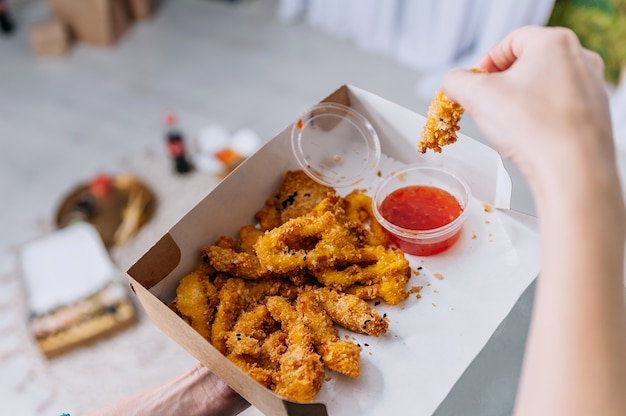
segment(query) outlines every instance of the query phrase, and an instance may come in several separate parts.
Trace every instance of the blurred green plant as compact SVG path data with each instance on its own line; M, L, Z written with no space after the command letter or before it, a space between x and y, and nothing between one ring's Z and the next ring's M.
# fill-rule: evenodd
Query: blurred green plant
M626 65L626 0L556 0L553 11L548 23L549 26L563 26L572 29L579 37L582 45L600 54L605 63L605 79L609 82L615 84L619 83L622 70Z

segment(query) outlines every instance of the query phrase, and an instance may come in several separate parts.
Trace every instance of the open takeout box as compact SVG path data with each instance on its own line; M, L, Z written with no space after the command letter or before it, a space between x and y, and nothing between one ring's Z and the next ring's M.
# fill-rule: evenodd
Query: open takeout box
M498 154L487 146L461 134L457 143L444 149L441 154L418 154L416 148L424 117L359 88L344 85L323 100L348 105L366 117L378 132L383 156L380 170L388 172L402 164L428 162L454 170L469 183L474 196L468 208L471 212L458 243L446 252L430 257L409 257L414 272L408 286L423 288L397 306L375 306L380 314L386 313L390 320L390 332L378 338L342 332L341 337L348 337L363 346L360 377L353 379L329 372L315 403L304 404L285 401L249 377L224 357L167 306L174 298L178 281L196 267L199 250L223 235L236 236L240 226L255 223L254 215L275 192L285 171L299 168L290 146L291 125L282 131L229 175L186 215L128 270L131 286L153 322L258 409L269 415L369 415L405 413L432 414L513 307L515 303L539 272L539 245L534 218L510 210L511 182ZM375 180L357 185L372 194Z

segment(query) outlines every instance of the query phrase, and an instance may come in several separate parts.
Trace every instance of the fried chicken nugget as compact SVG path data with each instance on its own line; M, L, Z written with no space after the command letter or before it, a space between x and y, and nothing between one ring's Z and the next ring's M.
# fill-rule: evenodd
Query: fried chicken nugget
M279 329L279 325L277 323L271 316L265 304L256 304L258 305L253 305L251 309L241 313L233 327L232 332L236 334L240 334L259 340L263 339L273 332Z
M330 369L351 377L358 377L360 373L360 356L361 348L352 342L340 340L337 329L334 327L332 319L324 309L316 295L313 291L305 290L298 296L297 301L296 308L313 334L313 341L325 365Z
M275 196L267 201L265 205L254 217L259 221L262 230L269 230L277 227L289 220L308 213L312 209L329 193L335 193L334 189L316 182L308 176L302 170L286 171L282 182Z
M368 225L369 232L367 234L367 244L376 246L377 245L382 245L386 246L390 243L387 234L384 229L376 219L373 213L372 202L372 198L361 191L355 190L344 197L347 207L346 212L349 219L355 222Z
M216 288L206 277L195 271L182 278L176 290L176 305L178 312L189 321L191 326L206 339L210 339L210 327L215 311L215 309L219 301Z
M226 344L228 353L239 355L248 355L255 358L260 356L261 350L261 341L279 328L278 324L271 316L267 308L264 304L256 304L250 309L241 313L232 328L228 333L226 337Z
M344 328L357 333L375 336L377 337L387 332L388 328L388 319L381 316L362 299L354 295L340 292L329 288L319 288L314 290L322 306L332 319L336 323Z
M211 336L210 340L214 347L218 349L222 354L226 354L226 339L229 332L235 323L237 318L246 305L245 300L245 284L243 280L239 278L231 278L226 281L221 289L218 293L219 301L216 311L215 316L211 330Z
M302 402L310 402L321 387L325 369L320 356L315 351L310 330L296 310L287 299L277 296L267 297L267 307L274 319L280 322L287 334L286 342L287 350L279 357L280 369L275 373L273 389L279 395L287 399Z
M270 279L255 281L246 281L244 290L242 294L245 300L246 304L253 304L263 301L268 296L274 296L278 295L286 298L292 300L296 298L300 290L299 288L289 281L281 278L270 278Z
M259 360L259 364L264 368L275 373L280 369L280 359L287 350L286 339L287 341L287 333L282 330L277 330L264 339L261 344L261 354Z
M251 225L240 227L239 236L239 251L250 254L255 255L254 249L254 245L260 236L264 235L264 231Z
M431 148L434 152L441 153L441 147L456 142L457 138L457 132L460 128L459 123L464 111L463 107L452 101L444 94L442 90L438 90L435 95L434 99L430 105L428 111L425 125L421 135L421 139L418 144L418 152L424 153Z
M409 262L401 251L383 246L366 246L362 250L367 253L364 257L375 257L375 261L368 264L357 264L341 269L328 268L313 273L320 283L358 296L364 299L382 298L388 304L395 305L409 296L405 288L411 276L411 271Z
M358 239L330 212L325 212L321 216L307 215L290 220L279 227L265 233L255 244L255 248L260 264L271 271L277 273L286 273L305 268L311 270L328 267L332 267L338 264L363 261L363 252L359 248Z
M253 357L242 355L231 354L226 357L236 365L242 370L255 380L266 387L270 387L273 379L272 375L272 371L264 368L259 365Z
M208 258L208 263L219 272L228 273L232 275L246 279L253 280L266 278L272 273L266 268L261 265L258 258L253 254L242 252L238 252L231 248L224 248L216 245L204 247L201 252Z
M255 319L254 309L249 316L245 311L246 305L254 305L266 297L279 294L294 298L297 296L298 290L294 285L289 282L278 279L273 279L257 282L247 282L240 278L233 278L227 280L218 294L219 300L213 324L211 328L211 343L225 355L227 351L227 339L231 331L236 327L235 331L243 331L244 324L250 326ZM243 319L241 326L237 326L239 319ZM261 314L262 311L255 311Z
M225 340L227 355L243 356L243 355L255 358L259 357L261 352L261 348L259 340L249 336L233 331L228 331L225 337Z

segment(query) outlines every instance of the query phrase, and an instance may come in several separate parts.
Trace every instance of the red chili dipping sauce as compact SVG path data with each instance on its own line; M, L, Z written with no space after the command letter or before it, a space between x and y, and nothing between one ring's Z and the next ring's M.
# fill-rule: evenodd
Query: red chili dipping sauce
M379 212L386 220L395 225L410 230L432 230L449 224L461 215L463 209L457 199L447 191L436 187L420 185L416 186L409 186L395 190L384 199L379 208ZM389 233L390 240L402 250L409 254L426 256L441 252L452 246L458 238L460 233L460 229L453 234L428 242L412 242L401 239Z

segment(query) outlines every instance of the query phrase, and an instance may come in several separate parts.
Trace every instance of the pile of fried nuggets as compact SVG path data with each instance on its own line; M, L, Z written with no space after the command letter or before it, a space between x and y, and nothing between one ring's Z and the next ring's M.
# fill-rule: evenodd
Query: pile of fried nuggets
M180 281L172 308L197 331L229 359L257 381L285 399L301 402L311 402L321 387L326 368L354 378L359 376L361 346L339 338L337 325L354 332L378 337L388 331L388 319L378 314L367 301L375 299L394 306L409 296L405 288L411 274L409 263L402 252L389 246L386 234L373 217L370 197L357 190L341 198L334 189L314 182L303 171L287 171L278 191L255 216L259 224L242 226L237 240L223 235L212 245L202 249L199 264L195 270Z

